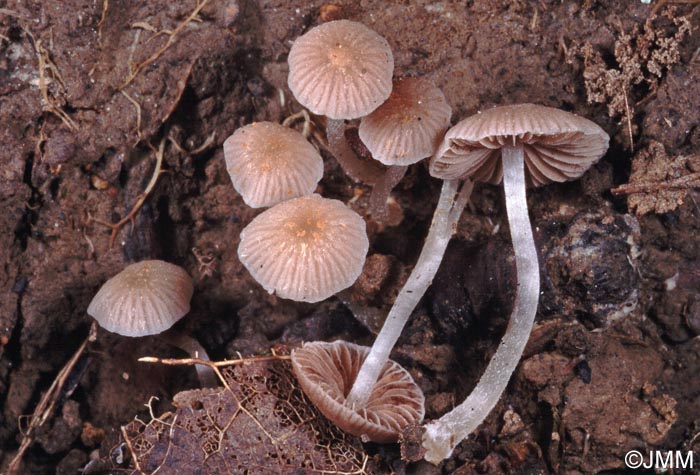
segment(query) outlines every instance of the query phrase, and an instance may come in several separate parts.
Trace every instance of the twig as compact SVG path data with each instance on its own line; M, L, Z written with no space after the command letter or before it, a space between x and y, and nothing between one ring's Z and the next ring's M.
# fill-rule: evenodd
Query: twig
M102 35L102 28L104 24L106 18L106 14L109 6L109 0L103 0L102 7L101 17L99 22L98 23L97 28L98 40L101 45Z
M626 119L629 137L630 145L630 149L633 154L634 152L634 148L632 128L631 121L631 115L628 103L627 92L623 85L623 96L625 105L626 113L625 115Z
M138 139L136 143L140 141L142 137L141 130L141 126L142 110L140 104L127 93L123 90L120 90L121 94L128 100L133 104L136 109L137 118L136 119L136 130Z
M654 6L650 12L650 16L656 15L659 10L664 6L670 4L696 4L700 3L700 0L659 0Z
M23 455L33 442L35 431L46 422L53 412L54 407L60 396L63 388L72 370L84 352L89 342L94 341L96 337L97 327L93 322L89 334L83 342L57 375L47 392L42 397L35 409L31 417L26 431L23 436L19 449L9 464L7 470L7 475L12 475L17 469L22 459Z
M173 30L164 30L155 34L165 34L169 37L164 45L153 54L130 70L129 76L126 79L119 87L119 89L123 89L131 83L142 69L155 61L166 51L172 46L177 36L189 23L193 21L209 0L203 0L196 5L196 7L188 17Z
M77 125L66 112L56 105L50 98L48 92L48 84L45 75L45 70L48 65L53 77L61 86L65 91L65 85L57 68L53 63L50 58L47 50L43 47L41 39L36 39L32 33L27 28L22 27L23 31L27 34L31 41L36 53L38 61L39 87L44 105L44 110L54 114L71 130L75 131L78 129Z
M162 164L166 139L163 138L156 153L156 165L152 176L146 188L138 197L130 212L122 219L115 223L110 222L91 216L89 213L87 223L94 222L108 227L112 230L110 240L110 247L112 247L119 231L127 222L131 224L132 231L134 227L134 220L135 216L153 189L162 171Z
M631 183L625 184L610 190L613 195L623 195L637 193L646 193L653 192L676 189L692 188L696 186L700 186L700 172L696 173L692 173L670 181L664 182L653 182ZM695 180L699 183L694 184Z
M148 357L142 357L138 359L139 362L150 363L155 363L169 365L195 365L200 364L215 368L230 366L253 362L277 361L282 360L289 360L291 356L285 355L274 354L267 356L258 356L218 361L210 361L197 358L172 359L168 358Z

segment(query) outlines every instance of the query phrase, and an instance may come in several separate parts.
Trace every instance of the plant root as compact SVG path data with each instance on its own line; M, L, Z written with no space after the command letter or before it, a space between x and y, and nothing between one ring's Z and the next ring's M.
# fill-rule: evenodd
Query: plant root
M134 227L134 218L155 186L161 173L163 173L162 166L165 144L166 140L164 137L161 141L157 151L155 151L156 159L156 165L152 176L145 190L140 194L131 210L126 216L115 223L110 222L91 216L88 212L87 224L95 222L111 229L110 248L112 247L120 230L126 223L130 223L132 231Z

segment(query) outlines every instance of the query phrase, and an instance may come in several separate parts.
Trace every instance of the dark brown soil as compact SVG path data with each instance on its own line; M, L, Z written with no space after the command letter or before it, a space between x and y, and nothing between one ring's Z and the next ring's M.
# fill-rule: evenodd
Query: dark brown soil
M0 0L0 227L0 427L0 467L6 466L20 445L27 416L87 334L92 320L84 313L99 285L129 262L155 257L183 265L196 281L192 312L177 327L197 337L215 359L263 352L280 342L294 347L303 341L345 339L368 345L373 337L339 298L310 306L277 299L253 282L236 257L239 231L258 213L244 205L226 175L221 144L237 127L255 120L279 120L300 109L286 86L289 43L315 24L340 17L360 21L387 38L394 51L397 76L427 76L443 89L456 120L493 105L530 102L571 110L600 124L612 136L610 152L581 181L529 190L529 205L541 258L542 290L537 325L523 360L504 397L485 423L441 467L400 463L398 447L366 447L399 473L446 474L574 474L624 470L623 457L628 450L694 450L700 466L700 216L698 179L673 190L659 190L657 183L700 172L700 5L629 1L364 1L310 2L231 0L170 1ZM417 309L393 356L408 368L427 396L427 418L436 418L464 398L479 377L507 324L515 278L501 188L479 185L432 288ZM128 339L102 331L75 367L50 419L39 429L18 474L77 474L100 443L137 415L149 414L143 404L156 395L155 413L165 411L174 394L197 385L192 368L139 364L137 356L183 356L155 338ZM394 225L382 228L369 219L371 262L350 298L355 304L387 309L418 254L441 185L418 163L397 188ZM326 156L326 175L319 188L327 196L345 200L366 217L369 188L346 179L331 156ZM164 140L164 175L111 245L111 229L90 218L114 222L128 215L153 174L156 147ZM610 189L631 182L657 185L628 199Z

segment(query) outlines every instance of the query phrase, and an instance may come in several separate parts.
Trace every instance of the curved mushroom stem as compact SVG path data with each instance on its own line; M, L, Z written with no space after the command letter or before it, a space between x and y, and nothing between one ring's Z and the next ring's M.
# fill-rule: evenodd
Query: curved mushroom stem
M397 341L406 322L431 283L439 267L455 226L471 194L473 183L467 179L455 200L459 184L457 180L444 181L428 235L420 255L414 268L399 294L387 317L385 322L364 362L346 399L346 404L357 409L365 406L380 373L389 358L389 354Z
M369 201L369 211L373 218L379 223L385 223L388 217L388 212L387 201L394 187L399 183L406 173L407 166L390 166L378 178L372 190Z
M481 424L499 400L522 355L533 325L538 303L539 291L539 266L527 206L523 150L521 146L504 146L502 150L506 206L516 263L518 288L513 310L508 327L502 340L476 387L463 403L441 418L426 425L426 431L423 436L423 445L426 450L425 459L435 464L450 456L455 446L465 438Z
M345 173L355 181L370 185L374 185L381 174L380 167L369 162L361 160L352 150L345 137L345 121L327 118L326 132L328 147L331 152L343 169Z
M187 353L190 357L200 359L206 361L210 361L208 354L201 344L195 339L185 334L171 329L166 332L159 334L158 337L167 343L180 349ZM218 384L218 380L214 372L211 367L205 365L197 364L195 367L201 387L216 387Z

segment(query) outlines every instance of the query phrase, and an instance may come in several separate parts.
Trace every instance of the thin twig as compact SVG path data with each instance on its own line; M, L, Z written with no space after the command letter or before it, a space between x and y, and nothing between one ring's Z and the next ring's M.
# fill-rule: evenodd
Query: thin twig
M153 54L130 70L129 76L126 79L119 87L119 89L124 89L133 81L142 69L155 61L172 46L178 34L191 22L192 22L208 2L208 0L201 0L189 16L172 31L166 30L156 33L157 35L162 33L168 35L168 39L164 45Z
M665 182L653 182L631 183L625 184L610 190L613 195L623 195L637 193L647 193L667 190L692 188L700 185L700 172L688 174L682 177ZM697 181L697 184L693 183Z
M126 216L115 223L109 222L92 216L88 214L87 224L94 222L108 227L112 230L110 240L110 247L112 247L119 231L126 223L130 223L132 231L134 227L134 218L153 189L162 171L162 164L166 139L163 137L156 153L156 166L149 182L145 190L140 194L131 210Z
M142 110L140 104L127 93L123 90L120 90L121 94L129 101L133 104L136 109L136 130L138 139L136 143L140 141L142 137L141 130Z
M208 366L212 368L216 368L236 365L253 362L261 362L272 361L289 360L291 356L272 354L274 355L258 356L218 361L210 361L197 358L171 359L167 358L149 357L150 356L138 358L138 362L163 364L168 365L195 365L199 364Z
M7 470L7 475L12 475L17 469L25 452L33 443L36 430L44 424L52 414L56 403L60 396L63 388L73 369L85 350L89 342L94 341L96 337L97 327L93 322L89 334L57 375L48 390L43 396L33 412L19 448L17 452L9 464Z

